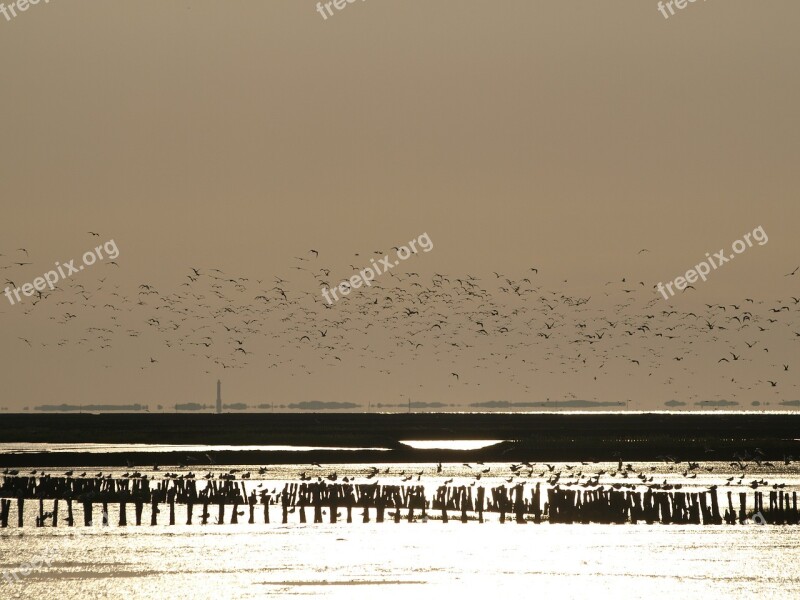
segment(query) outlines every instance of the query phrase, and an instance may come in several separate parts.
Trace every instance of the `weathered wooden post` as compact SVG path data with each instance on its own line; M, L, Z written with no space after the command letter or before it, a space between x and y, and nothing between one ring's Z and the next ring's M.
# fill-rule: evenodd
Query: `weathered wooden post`
M740 524L744 524L746 520L746 493L742 491L739 495L740 502L739 521Z
M127 516L126 512L128 507L124 501L119 503L119 526L123 527L127 526Z
M151 502L151 526L157 526L157 516L159 512L158 506L158 502L156 496L156 492L154 491Z
M190 499L187 504L187 525L192 525L194 504L192 500Z
M339 485L332 485L329 487L330 497L330 502L329 506L330 516L330 523L337 523L338 519L339 493Z
M484 518L483 514L484 510L484 496L485 490L482 486L477 489L477 499L476 497L478 517L479 523L484 523Z
M729 516L728 520L728 524L735 524L736 520L735 515L736 514L733 506L732 497L732 491L727 491L728 506Z
M270 522L269 508L270 500L271 496L267 494L263 496L262 500L264 507L264 520L265 524L269 524Z
M320 486L319 484L313 484L312 493L312 500L314 508L314 523L322 523L322 498Z
M523 496L524 489L522 484L518 484L516 487L516 495L515 506L516 522L519 524L525 524L525 506Z
M717 490L714 489L710 492L711 496L711 507L713 522L714 524L718 525L722 523L722 519L720 514L717 494Z
M203 511L201 517L201 525L208 525L208 519L210 515L208 508L209 508L209 503L208 499L204 499L202 505L202 509Z
M8 516L10 509L11 500L0 499L0 528L8 528Z
M135 503L135 518L136 526L141 526L142 517L143 509L143 503L137 500Z
M67 523L68 527L74 527L74 518L73 511L72 498L67 498Z
M224 515L225 507L224 503L222 499L219 500L218 509L218 525L224 525Z
M392 486L392 502L394 509L394 515L393 519L395 523L399 523L401 518L402 499L400 493L399 486Z
M18 527L21 528L24 526L24 498L20 496L17 500L18 522Z
M441 505L441 515L443 523L448 523L448 515L447 511L449 498L449 489L443 486L439 488L438 493L439 498Z
M93 510L92 502L83 501L84 522L84 526L92 526L93 522L93 518L92 514Z
M384 523L385 499L385 487L378 487L376 493L376 523Z
M791 510L789 492L781 492L783 497L782 520L783 523L790 523L790 518Z
M358 486L357 490L358 489L362 490L361 493L360 500L364 510L363 514L363 518L362 522L366 523L370 522L369 507L373 499L372 495L374 490L371 486ZM369 495L366 493L369 492Z
M652 516L651 512L652 490L648 488L644 493L641 498L642 504L642 517L648 525L653 523Z

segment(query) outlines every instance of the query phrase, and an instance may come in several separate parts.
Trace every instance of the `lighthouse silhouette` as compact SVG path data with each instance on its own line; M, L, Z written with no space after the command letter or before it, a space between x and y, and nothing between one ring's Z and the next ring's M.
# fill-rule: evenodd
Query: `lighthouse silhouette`
M221 382L219 379L217 382L217 392L216 407L216 411L217 415L222 413L222 409L221 386Z

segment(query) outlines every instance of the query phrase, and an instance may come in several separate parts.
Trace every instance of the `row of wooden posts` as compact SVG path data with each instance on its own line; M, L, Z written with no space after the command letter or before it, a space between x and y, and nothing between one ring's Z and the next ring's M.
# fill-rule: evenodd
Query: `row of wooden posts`
M235 524L248 509L248 523L255 524L257 507L262 506L264 523L270 523L270 505L280 505L282 523L288 523L290 514L299 513L299 523L307 523L306 509L312 510L313 523L321 523L326 509L332 524L343 518L349 523L353 521L353 509L363 509L362 522L370 522L370 510L374 510L376 522L384 522L387 512L393 521L439 518L446 523L456 513L464 523L473 518L483 523L485 513L497 513L500 521L567 523L598 523L727 524L744 523L752 513L760 513L764 522L774 524L798 524L797 492L770 491L768 508L764 508L764 492L755 491L751 514L747 508L747 493L740 492L736 503L732 491L727 492L727 505L721 513L716 489L701 491L622 490L610 488L567 488L550 485L543 489L540 482L529 488L522 484L485 488L481 486L439 486L432 498L428 499L423 485L393 485L315 482L286 483L281 491L268 492L253 486L248 494L244 481L209 481L201 488L196 480L89 479L42 476L38 477L5 477L0 488L0 527L7 528L14 499L17 505L17 527L23 527L25 500L38 501L37 526L59 526L59 502L66 503L66 525L75 525L73 502L82 505L84 526L92 526L94 505L102 506L103 524L108 525L109 504L119 504L119 526L127 526L127 505L134 505L135 525L141 525L144 505L150 505L150 525L158 525L159 505L168 506L170 526L176 524L176 505L186 505L187 525L193 524L195 507L200 507L200 524L207 524L211 515L208 509L216 507L218 524L224 523L226 506L233 506L229 522ZM45 500L53 500L52 512L45 512Z

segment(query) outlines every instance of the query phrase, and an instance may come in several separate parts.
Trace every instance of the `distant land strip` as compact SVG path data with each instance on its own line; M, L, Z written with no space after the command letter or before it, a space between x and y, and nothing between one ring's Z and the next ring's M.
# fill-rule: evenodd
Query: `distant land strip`
M408 410L437 410L448 409L454 412L465 409L488 410L543 409L549 411L565 409L626 409L626 403L619 401L600 401L572 399L555 401L487 401L471 403L465 406L450 403L413 401L409 403L376 403L367 405L351 402L307 401L292 403L262 403L258 404L236 403L223 403L223 410L235 412L252 411L256 412L293 410L302 411L356 411L373 410L380 411L393 409ZM170 405L124 404L45 404L26 408L26 412L34 411L39 412L127 412L131 413L144 412L215 412L215 405L189 402ZM692 403L690 407L698 409L733 408L742 406L740 402L722 399L698 401ZM676 400L664 401L664 410L688 407L689 403ZM777 404L786 410L800 408L800 400L787 400ZM750 410L761 405L757 402L753 402Z

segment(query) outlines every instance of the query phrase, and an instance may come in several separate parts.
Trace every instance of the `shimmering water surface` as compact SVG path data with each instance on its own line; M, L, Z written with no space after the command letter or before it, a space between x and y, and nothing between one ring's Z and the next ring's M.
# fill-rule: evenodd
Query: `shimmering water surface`
M167 511L162 511L159 526L117 527L117 507L111 506L110 527L102 527L97 508L93 527L79 527L81 509L77 508L75 528L65 527L63 507L58 529L33 527L37 506L27 502L24 529L13 527L0 531L0 572L19 568L21 564L50 557L51 564L11 582L0 578L0 598L82 599L87 598L164 598L369 597L473 598L507 592L538 596L554 594L562 598L658 598L680 595L687 598L796 598L800 574L800 526L736 526L500 524L492 514L486 523L450 521L383 523L298 524L294 513L287 525L279 524L279 509L272 507L273 523L249 525L243 517L238 525L164 525ZM727 490L746 491L752 502L752 481L767 493L774 483L785 483L788 490L800 490L800 474L796 465L748 463L744 472L726 462L706 462L687 472L687 463L633 463L633 470L619 470L617 463L533 465L513 481L544 482L560 471L563 485L602 472L600 484L641 484L640 472L655 483L703 489L718 484L721 502ZM247 489L278 489L285 481L307 476L355 477L356 483L365 483L373 465L290 465L257 467L232 465L183 468L150 465L136 469L156 478L193 471L198 480L207 475L252 473ZM454 484L498 485L514 475L508 464L464 465L445 464L438 473L436 465L380 464L377 481L384 483L420 482L430 492L451 477ZM125 469L73 469L75 474L123 476ZM63 474L64 469L45 469L49 474ZM186 521L179 506L178 523ZM149 524L149 507L142 521Z

